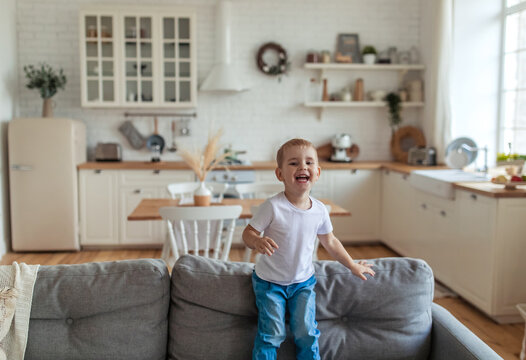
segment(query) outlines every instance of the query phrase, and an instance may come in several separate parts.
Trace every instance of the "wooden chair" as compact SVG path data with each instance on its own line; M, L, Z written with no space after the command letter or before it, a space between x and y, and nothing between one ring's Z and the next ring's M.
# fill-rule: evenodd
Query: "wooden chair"
M241 199L254 198L267 198L272 196L284 190L284 186L282 183L266 181L264 182L258 182L242 184L235 184L234 189L238 194ZM250 262L252 251L249 247L245 247L245 253L244 251L243 261ZM252 213L253 215L258 207L254 207ZM245 222L245 227L249 222L247 219ZM257 257L261 254L256 254L256 261Z
M193 193L199 186L199 182L181 182L177 183L174 183L167 185L167 190L170 195L173 199L181 199L181 203L187 202L191 202L193 199ZM229 187L229 184L225 183L213 182L206 182L205 184L212 192L214 201L221 202L225 193Z
M229 206L193 207L189 206L163 207L159 210L163 219L167 224L169 237L165 241L163 247L161 256L171 269L180 254L188 254L191 247L195 255L200 255L199 232L200 227L205 233L205 242L202 255L209 258L210 250L213 250L213 258L227 261L229 255L236 219L238 219L242 211L242 207L239 205ZM189 225L193 232L192 239L187 239L188 229ZM213 231L212 224L218 224Z

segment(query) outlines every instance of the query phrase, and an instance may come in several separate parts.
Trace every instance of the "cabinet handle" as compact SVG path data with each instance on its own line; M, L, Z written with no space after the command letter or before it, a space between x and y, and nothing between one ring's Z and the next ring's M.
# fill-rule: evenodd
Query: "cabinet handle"
M141 189L138 189L134 190L134 193L137 194L141 194L142 192L142 190Z
M476 200L477 200L477 195L476 194L472 194L470 195L471 199Z
M357 169L352 169L350 170L351 174L356 174L357 173Z
M384 170L384 173L385 175L389 175L390 171L388 170Z
M441 210L440 213L441 216L445 217L446 216L446 212L443 210Z
M160 169L156 169L152 171L154 172L152 173L156 174L160 174L161 170Z
M102 172L102 170L101 169L98 169L94 170L94 173L97 174L101 174Z
M423 209L427 209L427 205L424 203L425 204L421 204L421 208Z
M404 174L403 176L403 180L407 180L407 179L409 175L408 174Z

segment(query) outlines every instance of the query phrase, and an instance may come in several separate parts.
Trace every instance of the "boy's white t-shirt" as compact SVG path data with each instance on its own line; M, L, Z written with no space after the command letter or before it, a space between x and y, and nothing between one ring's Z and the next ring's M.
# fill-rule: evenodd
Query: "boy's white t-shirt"
M281 192L265 201L260 207L249 223L253 228L275 241L279 248L270 256L261 254L255 268L256 275L264 280L282 285L288 285L305 281L314 274L314 267L312 263L312 258L317 234L329 234L333 229L326 206L319 200L310 197L312 205L308 210L301 210L288 201L285 195Z

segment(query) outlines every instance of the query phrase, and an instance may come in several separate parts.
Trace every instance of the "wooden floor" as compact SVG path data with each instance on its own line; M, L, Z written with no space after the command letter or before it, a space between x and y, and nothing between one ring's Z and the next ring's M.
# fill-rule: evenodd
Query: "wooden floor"
M524 324L499 325L490 319L481 312L460 298L442 298L434 301L447 309L458 319L485 342L504 359L518 360L521 348L524 331ZM160 258L160 250L118 250L114 251L106 250L69 252L47 253L8 253L2 257L0 264L8 265L15 261L20 263L48 265L63 264L72 264L99 261L109 261L126 259L149 258ZM385 257L394 257L399 256L384 245L366 245L362 246L345 246L354 259L367 259ZM231 250L230 259L234 261L241 261L243 256L243 249L237 248ZM326 251L320 247L318 256L321 260L330 259Z

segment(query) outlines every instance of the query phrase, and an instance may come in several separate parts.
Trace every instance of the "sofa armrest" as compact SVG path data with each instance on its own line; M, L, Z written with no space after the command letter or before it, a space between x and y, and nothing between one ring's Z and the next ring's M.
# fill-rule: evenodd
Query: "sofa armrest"
M459 321L448 311L438 304L432 303L432 315L433 319L432 330L432 338L430 360L450 360L483 359L487 360L496 359L502 359L499 355Z

